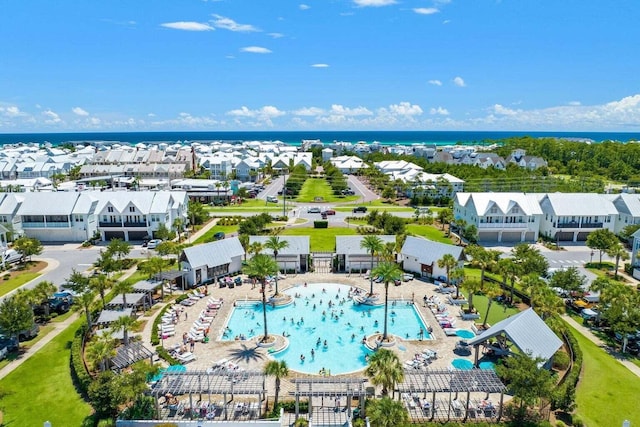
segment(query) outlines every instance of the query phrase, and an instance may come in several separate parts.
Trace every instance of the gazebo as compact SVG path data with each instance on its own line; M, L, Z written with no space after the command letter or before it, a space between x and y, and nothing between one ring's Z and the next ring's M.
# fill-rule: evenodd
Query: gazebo
M152 304L147 301L147 293L126 293L125 295L121 294L115 295L113 299L107 303L107 307L122 307L125 302L126 297L126 307L129 308L133 307L134 308L142 307L145 310L148 304L149 308Z
M116 352L116 356L110 359L110 365L112 370L119 371L139 361L146 359L152 359L154 352L148 349L139 341L131 341L128 345L124 345L117 348Z
M428 369L424 370L404 370L404 381L396 387L413 420L432 421L448 421L453 418L466 421L469 417L489 421L499 422L502 414L505 387L493 369L473 369L469 370L447 369ZM500 393L499 404L495 407L488 396L492 394Z
M114 322L119 318L123 316L131 316L133 312L133 308L126 308L119 310L103 310L101 311L95 325L107 325Z

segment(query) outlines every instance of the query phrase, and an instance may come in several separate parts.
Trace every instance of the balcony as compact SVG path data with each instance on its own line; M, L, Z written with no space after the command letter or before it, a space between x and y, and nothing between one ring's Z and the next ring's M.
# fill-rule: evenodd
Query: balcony
M48 223L42 222L23 222L22 224L22 228L70 228L70 224L67 222L46 222Z
M556 229L577 229L581 228L584 229L603 228L605 224L601 222L581 223L575 221L571 221L569 222L565 222L556 224Z
M99 223L99 227L108 228L147 228L147 224L144 222L104 222L100 221Z
M524 222L520 223L499 223L494 222L490 223L482 223L478 224L478 229L524 229L528 228L528 223Z

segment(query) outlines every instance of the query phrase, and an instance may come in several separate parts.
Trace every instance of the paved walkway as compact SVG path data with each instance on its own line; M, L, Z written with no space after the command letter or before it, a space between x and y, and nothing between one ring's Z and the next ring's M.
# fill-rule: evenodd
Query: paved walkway
M566 322L580 333L599 347L608 353L624 366L637 376L640 377L640 367L620 356L620 354L614 351L598 337L592 333L590 329L582 325L569 316L564 315L563 318Z

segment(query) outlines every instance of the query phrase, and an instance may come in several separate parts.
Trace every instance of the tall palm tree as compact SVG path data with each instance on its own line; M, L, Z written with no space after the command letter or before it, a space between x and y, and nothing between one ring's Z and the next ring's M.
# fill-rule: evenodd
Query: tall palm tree
M106 305L105 298L106 291L111 287L112 283L105 274L100 274L89 279L89 288L93 291L98 292L101 298L103 308Z
M247 252L253 255L257 255L263 250L263 246L260 242L256 241L255 241L250 244L249 244Z
M614 277L617 281L618 277L618 273L620 260L625 261L629 259L629 254L626 249L622 243L617 243L607 250L607 255L615 259L615 272Z
M94 370L98 369L103 373L108 367L108 360L116 355L116 351L115 342L111 335L111 333L107 331L103 331L101 334L96 336L89 344L87 350L87 357L91 366Z
M396 353L386 348L381 348L372 355L369 360L369 365L366 369L365 373L370 378L372 385L382 385L382 395L387 395L389 390L393 391L396 384L404 380L404 370L401 362Z
M535 304L536 308L535 310L543 320L546 320L561 315L564 310L564 301L550 288L546 286L541 288L535 297Z
M402 277L402 272L396 263L386 262L381 262L371 273L381 277L385 287L385 295L384 318L384 322L383 341L388 341L388 327L387 329L388 320L387 316L388 310L388 293L389 283L398 280Z
M95 294L90 291L86 291L79 296L79 297L74 299L74 302L80 305L85 314L88 328L90 330L92 329L91 310L91 306L95 298Z
M465 275L464 268L460 267L456 267L449 273L450 281L451 283L455 283L456 289L456 297L454 298L458 299L459 297L459 290L463 283L464 283Z
M469 294L468 299L469 311L472 312L474 311L473 298L474 294L481 290L481 281L476 278L470 278L465 280L461 286L468 291Z
M126 294L128 293L132 293L133 289L133 284L126 280L125 280L118 282L113 286L113 290L117 296L117 294L122 294L123 298L123 309L126 308L127 303L126 300Z
M396 401L387 397L383 397L382 399L375 399L371 401L368 409L367 414L372 426L381 427L394 427L400 425L408 425L409 421L409 415L402 402Z
M538 300L539 295L542 291L547 285L540 277L534 274L529 274L522 279L522 284L525 290L530 296L531 307L536 310L535 304Z
M267 249L273 250L274 259L278 268L279 272L279 266L277 263L277 259L279 251L288 247L289 247L289 242L285 240L280 240L280 236L274 235L269 237L266 241L263 246ZM278 273L275 276L275 295L278 295Z
M133 317L125 315L122 315L115 320L111 325L111 329L115 332L122 330L123 332L123 342L126 347L129 343L129 332L137 325L137 321Z
M483 322L483 327L486 327L489 314L494 299L502 293L502 290L499 285L498 285L493 282L488 282L485 286L483 291L488 300L487 310Z
M176 231L178 239L178 243L181 243L182 234L184 225L184 220L182 217L179 217L175 218L172 224L172 228Z
M261 342L266 342L268 339L267 316L266 309L266 277L277 273L278 266L274 259L265 254L257 254L248 262L243 271L250 277L254 277L261 282L262 302L264 329L264 335Z
M264 369L264 374L268 376L273 376L275 379L275 392L274 407L276 407L278 403L278 399L280 390L281 380L282 378L286 378L289 374L289 370L286 361L282 360L270 360L266 365Z
M161 276L163 271L166 266L166 261L158 256L154 256L147 260L144 264L144 270L149 274L150 278ZM161 290L161 299L164 300L164 286L160 286Z
M40 281L32 290L35 302L43 307L45 312L45 316L48 317L50 313L50 309L49 300L57 290L57 288L52 282L46 281Z
M360 247L367 250L371 256L370 279L370 294L373 294L373 278L374 260L374 256L379 253L383 250L383 242L381 238L375 235L367 235L361 240ZM371 216L374 212L378 211L372 211Z
M481 246L474 244L468 246L465 250L466 253L472 257L472 265L479 267L481 270L480 284L481 288L484 284L485 278L485 274L486 270L491 268L494 264L495 265L500 255L500 252L493 250L488 250Z
M450 271L458 265L458 260L451 254L444 254L437 262L438 268L444 268L446 272L446 282L450 284Z
M513 301L515 288L515 282L518 277L522 271L521 264L517 262L515 258L503 258L498 261L497 267L499 272L503 279L503 284L506 289L506 280L510 280L510 301ZM506 304L505 309L506 311Z
M244 261L246 261L246 255L249 249L249 235L244 233L238 235L238 238L243 248L244 252Z

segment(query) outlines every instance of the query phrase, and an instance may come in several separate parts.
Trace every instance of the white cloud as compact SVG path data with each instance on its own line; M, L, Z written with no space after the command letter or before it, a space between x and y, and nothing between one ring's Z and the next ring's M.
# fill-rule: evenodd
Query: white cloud
M5 107L0 106L0 113L7 117L12 118L24 116L28 115L27 114L21 111L20 108L14 105L9 105L11 106Z
M71 109L73 113L79 116L88 116L89 114L87 111L80 107L75 107Z
M300 116L317 116L325 114L325 110L322 109L317 107L304 107L299 109L291 112L293 115Z
M167 28L186 31L211 31L215 29L207 24L197 22L189 21L178 21L174 22L162 23L161 26Z
M451 20L447 20L449 19L445 20L441 23L444 25L451 23Z
M307 10L311 8L309 5L305 4L300 4L299 7L300 10Z
M271 33L268 33L269 36L275 39L284 37L284 34L275 32Z
M360 106L353 108L345 107L339 104L333 104L330 109L329 114L335 115L354 116L369 116L374 114L370 110L365 107Z
M428 81L429 84L437 86L442 86L442 82L441 81L436 79L433 79Z
M416 104L411 104L408 102L401 102L398 104L393 104L389 106L389 110L392 114L404 116L414 116L421 115L423 112L422 108Z
M285 112L281 111L275 106L264 106L261 108L256 110L252 110L245 106L243 106L239 109L231 110L226 113L227 115L240 117L261 118L273 118L281 116L286 114Z
M640 103L640 94L636 95L630 96L624 98L619 101L616 101L605 104L605 108L615 111L637 110L637 108Z
M328 68L329 66L328 64L322 63L315 63L317 64L312 64L311 67L316 68Z
M465 87L466 85L466 84L462 77L457 76L457 77L454 78L453 81L454 84L459 87Z
M568 102L568 105L573 106L577 106L581 105L581 102L579 101L572 101Z
M254 53L261 54L265 54L272 53L272 51L264 47L254 46L247 46L249 47L244 47L240 49L243 52Z
M414 8L413 11L418 14L426 15L430 15L435 14L440 12L439 9L435 8Z
M239 24L232 19L224 16L213 14L215 15L211 15L216 19L212 21L214 27L231 31L238 32L256 32L261 30L249 24Z
M147 116L152 118L157 116L155 115L157 114L152 113L148 113Z
M500 115L513 116L517 114L517 111L504 106L500 104L494 104L492 108L493 113Z
M59 123L62 121L59 115L53 111L49 109L45 111L42 114L48 118L45 121L45 123L50 124L54 124Z
M429 111L430 114L433 115L447 116L450 114L448 110L440 106L436 107L438 108L431 108Z
M391 5L396 3L396 1L394 0L353 0L356 5L360 7L379 7Z

